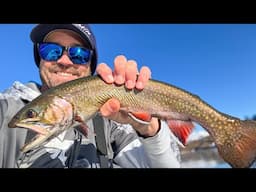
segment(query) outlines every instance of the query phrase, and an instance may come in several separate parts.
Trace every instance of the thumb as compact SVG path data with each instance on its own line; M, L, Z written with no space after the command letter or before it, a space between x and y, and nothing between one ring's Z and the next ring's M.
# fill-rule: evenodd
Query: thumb
M103 105L100 109L100 111L101 115L106 117L109 116L110 116L118 112L120 108L120 103L117 99L113 98L110 99L104 104Z

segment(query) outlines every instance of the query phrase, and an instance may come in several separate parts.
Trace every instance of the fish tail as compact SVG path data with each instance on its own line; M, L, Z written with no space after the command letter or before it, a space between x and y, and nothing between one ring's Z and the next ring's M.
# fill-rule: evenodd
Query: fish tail
M223 159L230 163L231 166L235 168L243 168L250 167L253 163L256 158L256 121L250 120L240 120L237 124L236 128L234 132L235 134L224 142L222 147L218 147L219 150L222 155Z

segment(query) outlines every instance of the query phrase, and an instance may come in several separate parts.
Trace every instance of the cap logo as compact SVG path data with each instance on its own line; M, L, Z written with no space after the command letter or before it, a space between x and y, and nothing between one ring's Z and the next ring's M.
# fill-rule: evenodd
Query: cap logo
M89 37L91 34L92 33L88 30L89 29L84 26L85 25L80 24L72 24L84 33L88 35Z

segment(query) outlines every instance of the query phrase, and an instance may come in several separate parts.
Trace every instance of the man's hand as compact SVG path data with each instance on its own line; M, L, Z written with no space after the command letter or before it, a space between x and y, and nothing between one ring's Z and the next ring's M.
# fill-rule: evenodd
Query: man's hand
M136 61L132 60L127 60L125 56L121 55L115 58L114 63L114 72L108 65L104 63L99 64L96 70L97 72L102 78L106 83L114 83L118 85L125 84L126 88L131 89L137 89L142 90L147 82L151 76L151 72L149 68L144 66L139 72L138 70ZM160 127L159 122L157 118L151 118L149 124L144 124L134 120L126 113L122 111L119 111L120 107L120 103L117 99L111 98L101 107L100 111L102 115L107 118L123 124L131 124L136 131L141 135L145 137L154 136L158 131Z

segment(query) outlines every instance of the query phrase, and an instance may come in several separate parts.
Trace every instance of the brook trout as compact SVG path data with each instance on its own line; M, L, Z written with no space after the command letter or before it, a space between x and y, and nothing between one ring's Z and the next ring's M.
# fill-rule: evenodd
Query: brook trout
M13 118L8 124L10 128L20 127L34 130L38 133L32 141L24 145L21 151L25 152L34 148L49 140L49 139L58 135L65 130L76 124L85 122L94 116L108 99L115 98L119 100L121 105L121 110L132 113L141 112L145 112L166 121L180 122L175 125L181 125L183 123L197 123L207 130L213 138L219 153L225 161L233 167L249 167L255 159L256 155L256 121L248 120L244 120L219 112L197 96L192 94L187 91L172 85L166 83L151 79L147 84L143 90L135 90L137 89L128 90L123 86L119 86L112 84L106 84L99 76L91 76L70 81L50 89L46 91L22 108Z

